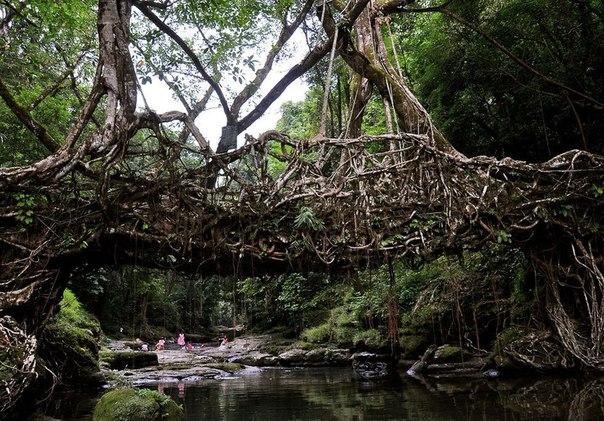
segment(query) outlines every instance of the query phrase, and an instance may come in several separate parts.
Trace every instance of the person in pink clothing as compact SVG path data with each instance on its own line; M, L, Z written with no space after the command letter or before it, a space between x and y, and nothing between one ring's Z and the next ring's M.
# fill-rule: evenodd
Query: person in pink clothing
M178 336L177 343L180 346L184 346L185 344L185 335L183 331L181 331Z

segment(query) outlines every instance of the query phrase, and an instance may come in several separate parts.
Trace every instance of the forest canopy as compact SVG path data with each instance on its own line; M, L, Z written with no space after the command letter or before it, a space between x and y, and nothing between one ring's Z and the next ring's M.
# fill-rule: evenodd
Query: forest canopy
M459 1L356 0L351 2L303 0L254 1L0 0L0 331L0 338L10 345L0 398L1 408L9 408L36 377L36 359L44 331L68 285L83 296L98 287L122 304L133 321L144 327L151 296L169 303L171 287L186 304L174 309L204 325L220 319L199 309L217 308L217 297L266 319L272 314L302 330L314 305L338 306L341 315L365 315L364 324L379 323L391 344L398 344L402 321L427 322L433 315L422 308L456 305L456 313L438 313L453 326L454 336L495 343L497 334L513 325L520 337L538 337L535 331L548 333L544 357L532 368L602 368L604 293L602 242L604 200L603 115L603 3L595 0ZM283 104L275 129L253 136L248 131L293 82L303 78L309 88L304 102ZM169 90L174 109L154 110L144 96L160 85ZM532 349L516 342L506 355L529 365ZM221 136L211 137L208 127L216 124L216 109L223 115ZM485 318L497 321L479 332L479 308ZM125 308L135 291L139 300L135 309ZM445 299L430 302L423 288ZM484 268L498 272L480 278ZM172 273L160 281L157 270ZM269 310L257 307L266 297ZM98 296L87 301L102 307ZM482 301L506 306L481 306Z

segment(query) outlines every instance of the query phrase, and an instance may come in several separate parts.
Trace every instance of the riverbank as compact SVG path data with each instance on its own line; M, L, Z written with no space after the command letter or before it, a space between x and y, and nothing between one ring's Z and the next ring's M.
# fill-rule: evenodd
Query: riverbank
M289 345L279 345L274 343L270 335L262 335L236 338L223 346L194 344L192 350L173 344L167 343L162 351L142 351L131 345L137 343L126 341L112 341L106 345L108 352L153 354L157 356L156 363L140 368L132 368L127 366L111 369L107 363L101 363L101 369L110 384L125 381L135 385L177 382L193 382L205 379L212 379L228 377L236 373L240 375L261 370L260 367L293 366L342 366L349 365L353 356L348 349L318 348L308 350L293 348Z
M301 348L295 342L283 344L269 335L239 337L222 346L202 344L194 344L190 350L172 343L167 343L164 350L147 352L136 349L137 342L113 341L107 345L108 352L127 353L132 357L149 357L156 356L156 358L145 358L148 362L142 368L132 368L136 364L126 364L122 367L111 367L106 363L101 364L103 372L109 383L127 382L136 385L183 382L194 382L205 379L219 379L256 372L265 367L326 367L349 366L363 379L376 379L387 374L386 363L388 356L369 352L361 352L355 353L348 349L324 347L319 346L311 349ZM410 376L447 377L497 377L500 373L493 369L487 370L484 356L473 355L460 348L447 345L430 347L419 360L399 360L396 366L389 366L389 370L395 370Z

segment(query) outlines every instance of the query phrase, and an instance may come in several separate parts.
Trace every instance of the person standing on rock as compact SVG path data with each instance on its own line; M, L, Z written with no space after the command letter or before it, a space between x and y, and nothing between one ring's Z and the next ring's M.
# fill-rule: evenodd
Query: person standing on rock
M181 330L178 336L177 343L180 346L185 346L186 341L185 340L185 335L183 331Z

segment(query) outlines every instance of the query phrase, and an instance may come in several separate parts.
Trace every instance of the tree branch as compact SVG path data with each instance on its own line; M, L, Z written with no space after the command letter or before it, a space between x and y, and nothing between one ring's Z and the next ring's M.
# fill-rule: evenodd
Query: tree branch
M237 132L241 133L263 115L264 113L289 85L309 70L329 52L333 38L330 38L321 45L313 49L302 61L291 68L275 85L264 97L257 106L237 123Z
M255 94L270 72L276 56L282 49L285 44L304 20L314 3L314 0L306 0L305 4L294 20L290 25L285 24L282 28L278 39L269 52L266 58L264 66L256 72L256 76L238 95L233 102L232 107L232 112L234 116L238 115L242 106L251 96Z
M286 75L278 82L251 112L239 121L237 125L237 132L241 133L260 117L291 83L302 75L311 68L330 51L333 43L334 33L328 34L328 39L321 45L316 47L299 63L290 69ZM369 1L370 0L360 0L353 5L346 14L342 17L342 21L351 23L355 21Z
M139 1L133 0L133 4L150 20L163 32L171 38L185 53L190 58L198 72L202 75L203 79L210 84L218 96L222 107L227 119L227 121L232 118L232 114L225 96L220 87L207 72L198 57L180 36L160 19L147 7Z
M54 152L58 150L60 146L58 142L50 135L45 127L32 117L28 110L20 105L14 98L9 91L7 87L0 76L0 96L12 112L38 139L50 152Z

